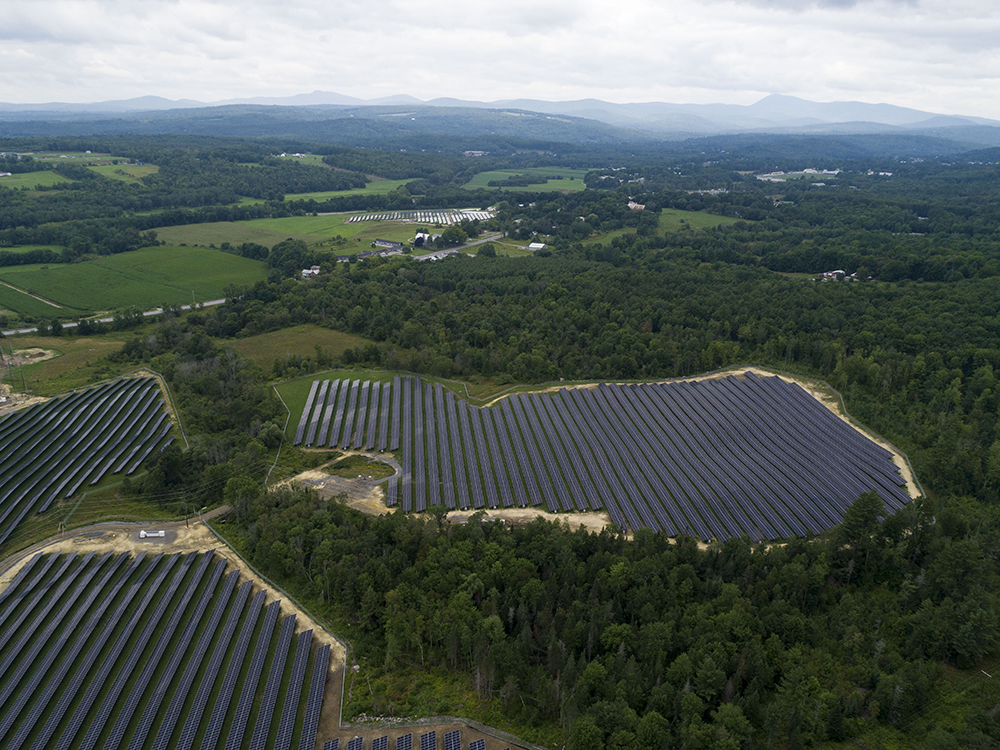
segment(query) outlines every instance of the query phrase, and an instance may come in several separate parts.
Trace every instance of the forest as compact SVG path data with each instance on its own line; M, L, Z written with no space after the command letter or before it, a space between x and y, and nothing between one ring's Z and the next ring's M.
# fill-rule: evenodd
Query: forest
M759 138L704 154L708 138L624 156L612 148L576 145L575 155L591 169L585 191L563 194L461 189L476 171L566 164L537 151L473 160L446 153L408 153L314 144L326 167L271 162L275 149L305 148L301 143L194 137L103 136L57 143L109 151L161 167L135 186L56 167L74 189L0 192L11 211L0 245L43 243L67 248L54 262L74 262L155 242L156 226L302 213L422 206L494 205L492 229L520 242L541 236L550 248L528 257L465 257L425 264L406 256L332 265L307 282L296 275L324 255L299 240L227 248L267 262L270 276L252 287L228 289L225 304L148 323L107 361L108 368L152 367L168 381L192 438L190 450L168 447L123 492L162 503L229 503L233 521L218 529L254 564L344 630L365 673L344 713L450 713L464 708L546 744L578 748L991 747L1000 742L999 694L986 677L997 660L1000 568L1000 327L997 156L993 150L958 155L923 142L864 148L835 139ZM593 534L542 521L515 528L475 518L455 526L439 508L426 517L366 516L302 489L265 490L268 467L283 438L285 411L268 384L338 366L401 371L492 385L662 379L751 364L820 379L840 391L851 415L907 452L927 494L892 516L871 496L858 497L843 525L827 535L762 546L741 539L706 546L644 532ZM305 323L356 335L364 341L336 357L276 355L266 368L236 354L235 341ZM373 174L409 180L404 192L284 203L285 193L334 189ZM841 169L822 186L800 181L762 182L752 170ZM729 218L718 226L664 225L661 208ZM281 459L291 468L317 459L285 445ZM834 269L865 280L817 282L815 274ZM430 700L416 684L455 685Z

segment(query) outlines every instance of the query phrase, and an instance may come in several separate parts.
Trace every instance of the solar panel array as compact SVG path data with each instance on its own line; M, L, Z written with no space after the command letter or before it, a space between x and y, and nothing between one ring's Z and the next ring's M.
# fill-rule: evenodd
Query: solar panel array
M412 734L408 733L397 738L395 744L395 750L412 750Z
M420 739L420 750L437 750L437 740L435 730L427 733L421 734Z
M462 750L461 745L461 739L460 730L455 730L444 734L444 750Z
M480 738L469 743L469 750L485 750L486 745L484 739Z
M430 505L474 509L544 504L551 512L606 509L614 523L629 529L646 528L722 541L743 534L756 541L819 533L841 522L845 510L860 494L874 489L892 513L911 499L891 453L849 426L793 382L750 374L702 381L560 389L550 393L514 394L487 408L471 406L437 384L423 385L419 377L395 377L391 383L351 382L349 396L340 396L327 446L401 448L402 473L387 482L387 504L418 512ZM304 443L324 404L318 396L310 399L298 425ZM315 381L311 394L323 394L325 381ZM379 419L363 419L368 408L379 410Z
M164 409L159 386L154 378L128 378L80 391L15 412L0 419L0 543L6 540L20 522L31 512L43 512L59 499L73 496L84 484L95 485L108 474L132 474L155 449L164 447L174 439L169 434L172 423Z
M279 603L264 609L264 592L253 595L251 582L241 584L235 571L224 579L225 561L208 554L138 556L91 553L87 555L35 555L0 594L0 747L13 750L86 749L192 748L199 737L199 748L249 749L255 737L263 736L263 746L286 748L297 729L304 749L314 747L329 659L329 646L311 650L311 630L294 637L294 616L285 617L278 637ZM283 681L288 695L276 709L281 721L276 731L256 732L261 722L269 722ZM259 678L270 654L269 687L261 688ZM304 684L309 692L303 708L298 703ZM250 721L254 705L261 705L255 723ZM158 716L163 717L155 732L151 731Z
M416 210L394 211L359 214L345 218L347 223L357 223L367 221L409 221L422 223L448 225L460 222L467 219L485 221L495 216L494 212L468 209L464 210L447 209L443 210L426 209L422 210Z

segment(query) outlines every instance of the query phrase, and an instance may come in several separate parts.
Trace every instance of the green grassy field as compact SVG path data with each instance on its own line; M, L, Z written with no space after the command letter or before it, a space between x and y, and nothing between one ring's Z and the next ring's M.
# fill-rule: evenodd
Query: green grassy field
M266 266L261 262L205 248L160 246L100 258L82 263L44 266L34 265L0 268L0 280L49 299L68 308L67 313L111 310L132 306L148 309L161 305L190 303L193 293L198 302L222 297L223 290L228 284L248 285L267 278Z
M0 284L0 309L33 318L58 316L65 313L64 309L47 304L32 297L25 293Z
M291 355L316 357L316 345L320 345L325 353L335 358L340 358L346 349L363 345L366 340L360 337L310 324L304 324L281 330L228 341L226 346L249 358L268 372L275 359Z
M284 201L309 200L323 201L330 198L354 195L384 195L411 181L404 178L404 180L377 180L370 182L363 188L357 188L349 190L312 192L286 195Z
M741 220L736 218L717 215L703 212L672 209L662 209L658 221L658 230L662 233L674 233L692 229L701 229L712 228L722 225L731 225ZM614 239L625 235L634 234L635 230L631 228L624 228L608 232L595 234L583 241L583 245L591 245L599 243L606 245Z
M283 158L298 163L315 166L323 166L323 155L313 154L304 154L300 157L296 157L289 155Z
M707 228L712 228L723 225L731 225L737 223L741 219L696 211L688 211L673 209L662 209L659 218L658 228L662 232L676 232L686 228L702 229Z
M207 246L213 244L217 246L225 241L235 245L249 242L271 247L289 238L299 239L309 244L321 242L324 238L312 235L275 231L256 226L249 222L214 222L207 223L162 227L156 229L158 238L174 245L198 245Z
M40 186L48 186L55 185L59 183L67 183L72 181L50 170L42 170L44 171L31 172L16 174L10 176L0 177L0 187L5 187L11 189L20 189L22 188L33 189Z
M36 250L51 250L56 253L61 253L64 247L57 245L16 245L14 246L0 246L0 251L4 252L21 253L30 252Z
M564 192L581 191L585 189L583 179L589 170L560 167L540 167L534 168L497 170L479 173L469 182L462 187L470 190L480 188L489 189L488 183L493 180L503 180L521 174L561 177L562 179L549 180L545 183L523 187L507 187L502 190L514 192Z
M39 336L19 336L6 339L7 350L12 345L15 351L36 348L55 352L58 356L23 367L24 385L19 371L14 371L11 383L20 392L26 383L29 392L36 395L51 396L95 383L101 380L115 377L127 370L135 370L134 365L120 366L109 363L104 358L122 347L127 339L136 335L137 330L88 337L64 336L58 338Z
M56 151L54 152L39 152L31 154L32 158L40 161L60 163L68 161L72 163L78 163L86 166L106 164L111 164L116 161L125 162L129 162L128 158L105 153L90 153L66 151Z
M382 479L393 475L396 471L386 463L361 456L347 456L326 469L327 473L334 476L345 478L354 478L359 475L370 476L374 479Z
M372 241L377 238L409 243L413 239L417 226L410 222L389 221L375 222L345 223L350 214L331 214L329 215L288 217L271 219L256 219L240 222L221 222L164 227L156 230L159 238L173 244L201 245L205 246L227 242L236 245L246 242L253 242L270 247L286 239L299 239L311 245L322 243L338 236L351 240L347 245L335 245L331 248L336 254L351 255L369 248Z
M159 167L155 165L109 165L89 166L91 170L108 178L131 183L139 182L141 178L155 173L159 171Z

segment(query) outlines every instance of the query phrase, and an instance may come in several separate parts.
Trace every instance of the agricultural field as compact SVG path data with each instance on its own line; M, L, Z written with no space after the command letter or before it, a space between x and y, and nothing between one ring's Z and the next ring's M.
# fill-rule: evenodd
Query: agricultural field
M56 253L61 253L64 248L58 245L15 245L11 246L0 246L0 252L8 252L18 254L26 253L38 250L49 250Z
M54 504L97 485L107 476L133 474L151 453L170 444L172 423L163 407L162 392L154 378L131 378L84 390L18 411L0 419L0 545L4 542L17 526L31 513L43 513Z
M227 343L229 347L252 360L266 371L270 369L275 359L285 357L316 357L316 346L322 347L323 353L339 360L346 349L361 346L366 342L363 338L311 324L305 324L244 338L235 339Z
M25 188L30 190L42 186L50 186L62 183L69 183L73 181L53 171L47 170L21 173L8 176L0 177L0 187L12 189L20 189Z
M159 172L159 166L145 164L141 165L125 164L120 165L106 164L88 167L93 171L107 178L121 181L129 183L137 183L144 177Z
M158 239L174 245L220 246L224 241L234 245L245 243L256 243L269 248L289 238L301 240L309 244L315 244L325 239L314 235L293 233L272 230L255 225L248 221L242 222L215 222L162 227L156 229ZM244 199L249 202L256 199Z
M227 574L227 560L212 553L164 554L39 554L28 560L0 595L0 739L4 748L142 750L237 750L265 748L314 748L329 671L330 646L316 643L311 629L296 633L296 615L282 615L282 606L233 570Z
M671 233L681 231L688 228L695 229L704 229L737 223L741 219L698 211L689 211L666 208L661 210L659 218L658 227L661 232Z
M35 160L56 163L68 162L88 166L110 165L116 162L129 162L128 158L105 153L92 153L65 151L57 151L53 152L39 152L30 154Z
M293 162L311 166L324 166L323 155L317 154L307 154L309 153L297 156L286 155L284 158Z
M5 311L22 317L39 318L47 318L59 316L64 311L61 306L38 299L23 291L0 282L0 312Z
M380 179L369 182L364 188L356 188L348 190L332 191L325 191L289 194L285 194L285 201L309 200L324 201L333 198L354 195L385 195L413 180L411 179L394 180Z
M334 244L334 254L353 255L370 248L372 240L379 239L411 243L418 227L425 226L429 228L435 226L435 220L422 221L408 216L419 212L387 212L378 214L331 214L298 216L267 219L255 219L238 222L219 222L165 227L156 229L159 239L174 244L209 246L227 242L236 245L246 242L253 242L270 247L289 238L301 240L310 245L325 243L339 236L347 240L347 244ZM457 215L457 211L444 210L423 212L430 216ZM398 213L399 218L368 219L369 216L389 216Z
M525 174L534 177L553 177L542 183L523 186L503 187L503 191L518 192L573 192L585 190L584 178L589 170L563 167L539 167L535 168L492 170L479 173L471 180L462 186L466 189L491 189L488 184L491 181L505 180L516 176Z
M474 407L442 388L409 376L383 380L314 380L300 413L293 444L370 451L398 451L403 475L388 480L386 505L423 512L430 504L465 509L547 505L549 512L605 509L618 526L633 530L644 528L722 541L743 535L759 541L818 534L840 523L851 501L867 491L876 490L892 513L911 499L891 453L842 421L803 389L778 378L747 374L703 381L561 389L549 393L513 394L489 408Z
M215 250L198 247L158 246L73 264L13 266L0 269L0 281L52 301L67 309L61 311L53 308L48 311L49 315L75 316L82 312L112 310L134 306L145 310L164 305L191 303L193 293L198 302L223 297L223 290L230 284L250 285L267 277L266 268L262 262ZM19 312L17 300L10 300L10 307Z
M662 209L658 218L658 231L666 233L675 233L693 229L697 230L733 224L741 220L736 218L717 215L699 211L689 211L674 209ZM582 241L584 245L603 244L607 245L614 239L621 236L635 234L635 228L629 227L596 234Z

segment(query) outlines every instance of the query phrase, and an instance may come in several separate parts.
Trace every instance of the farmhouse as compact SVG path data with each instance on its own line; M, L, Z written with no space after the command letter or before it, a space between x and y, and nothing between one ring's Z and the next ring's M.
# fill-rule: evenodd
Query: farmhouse
M314 277L319 275L320 271L320 266L316 265L312 265L309 269L303 269L301 273L302 278L309 278Z

